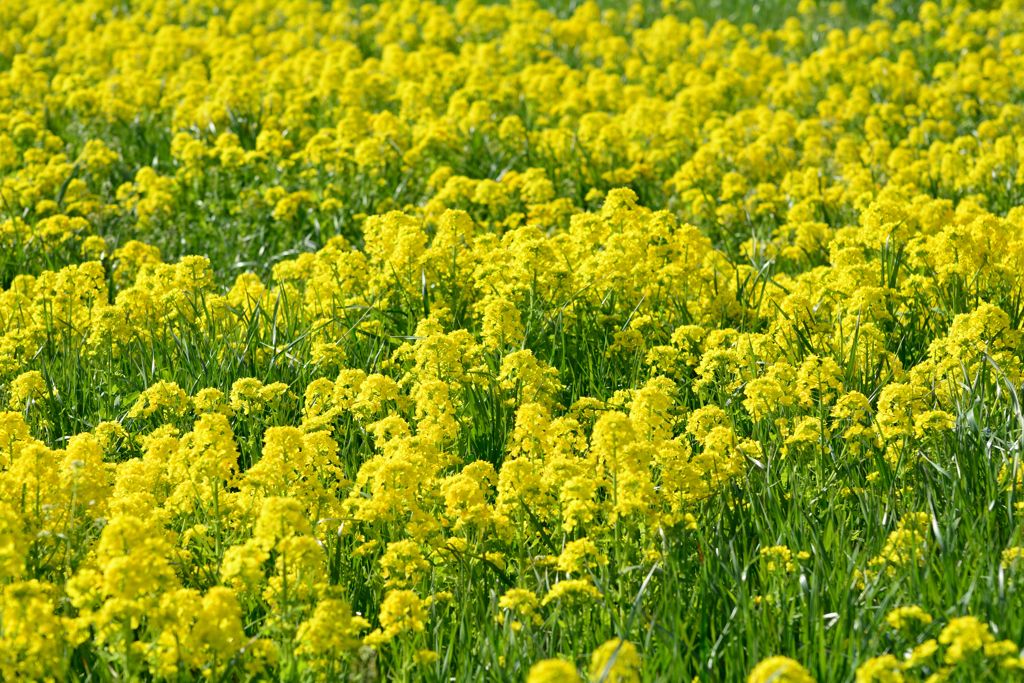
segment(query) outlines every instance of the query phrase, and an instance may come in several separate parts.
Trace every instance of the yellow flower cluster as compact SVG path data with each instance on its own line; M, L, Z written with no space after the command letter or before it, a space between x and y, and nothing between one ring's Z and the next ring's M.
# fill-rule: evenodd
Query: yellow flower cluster
M995 680L1015 680L1024 668L1019 647L1010 640L997 640L987 624L972 615L950 619L936 638L924 640L906 652L902 660L891 654L869 659L856 670L856 683L899 683L929 680L950 680L956 671L972 671ZM933 618L917 606L896 608L887 618L888 623L895 629L910 635L931 623Z
M989 680L1017 680L1024 668L1024 661L1020 656L1020 648L1010 640L998 640L987 624L973 616L952 618L940 631L937 638L917 638L918 633L932 623L932 616L915 605L895 609L885 618L890 627L901 633L898 637L917 645L907 648L901 657L890 654L869 658L856 669L855 676L856 683L911 683L915 681L930 682L954 680L957 673L975 673ZM747 683L766 683L770 681L790 681L794 683L814 683L814 679L807 670L796 661L784 656L775 656L762 661L750 673Z
M1019 3L924 2L903 22L881 1L869 21L851 25L841 2L820 9L810 0L772 29L703 20L691 2L629 3L615 10L588 1L559 14L533 2L236 0L4 0L0 7L0 245L0 478L0 679L83 680L99 669L120 680L359 680L461 677L454 641L471 625L497 663L532 683L591 680L637 683L680 661L667 679L814 682L811 670L785 655L712 666L735 615L707 621L714 646L651 643L675 625L653 605L700 605L711 594L762 594L743 606L780 632L812 619L794 615L811 574L832 560L871 611L883 584L916 583L933 558L963 551L921 488L956 477L965 498L990 485L994 514L1019 515L1020 442L995 437L991 405L1013 405L1024 376L1024 106L1024 11ZM1017 646L975 616L952 618L924 640L933 618L920 607L899 607L886 620L906 650L881 644L848 663L858 683L943 680L967 670L1010 676L1024 668ZM844 511L810 534L788 534L763 518L797 519L824 500ZM1011 575L1022 550L999 546L991 572ZM709 586L710 571L728 571L743 588ZM726 524L730 548L707 542Z

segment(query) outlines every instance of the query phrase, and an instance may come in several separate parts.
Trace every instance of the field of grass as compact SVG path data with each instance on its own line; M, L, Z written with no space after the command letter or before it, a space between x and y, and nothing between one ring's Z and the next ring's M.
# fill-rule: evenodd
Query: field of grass
M1024 680L1024 417L1019 396L1024 369L1024 13L1022 3L663 0L354 3L288 0L0 0L0 664L2 681L268 681L907 683Z

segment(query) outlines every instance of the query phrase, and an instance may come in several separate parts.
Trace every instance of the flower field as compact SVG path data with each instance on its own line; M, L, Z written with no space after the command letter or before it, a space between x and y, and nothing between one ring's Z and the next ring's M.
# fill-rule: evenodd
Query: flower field
M562 3L404 0L0 0L0 680L11 681L639 683L926 683L1024 680L1024 197L1024 5L1020 2L617 0Z

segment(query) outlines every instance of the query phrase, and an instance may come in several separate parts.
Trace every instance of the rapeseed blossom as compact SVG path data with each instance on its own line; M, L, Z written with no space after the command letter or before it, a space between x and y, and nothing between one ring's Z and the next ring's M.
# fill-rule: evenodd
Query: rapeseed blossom
M1018 1L740 3L735 12L701 1L574 3L390 0L386 2L7 0L0 4L0 243L0 641L0 678L14 680L316 680L739 681L743 682L1010 680L1024 670L1020 652L1021 383L1024 379L1024 108L1024 14Z
M748 679L748 683L767 683L774 681L789 683L813 683L814 680L806 669L793 659L782 656L773 656L762 661L752 670Z

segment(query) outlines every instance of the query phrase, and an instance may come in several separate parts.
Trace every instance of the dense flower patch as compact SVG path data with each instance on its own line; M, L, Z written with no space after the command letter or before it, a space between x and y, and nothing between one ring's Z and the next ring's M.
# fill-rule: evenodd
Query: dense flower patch
M1024 11L1019 3L876 5L862 22L843 4L806 1L770 27L710 20L690 2L583 4L561 13L526 0L508 4L278 0L4 0L0 5L0 528L0 676L6 680L575 681L913 682L1015 680L1024 672L1021 389L1024 304Z

